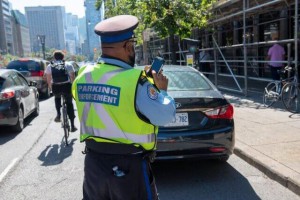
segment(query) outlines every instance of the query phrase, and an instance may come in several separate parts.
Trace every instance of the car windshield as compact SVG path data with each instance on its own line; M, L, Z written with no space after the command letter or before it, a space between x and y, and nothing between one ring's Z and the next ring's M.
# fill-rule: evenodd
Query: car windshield
M12 61L7 65L7 69L14 69L18 71L38 71L40 70L40 66L38 62L31 60L25 60L27 61L19 60L14 60L16 61Z
M194 91L197 90L207 90L211 89L210 85L207 82L199 73L191 71L164 71L164 73L168 78L169 79L168 90L190 90Z

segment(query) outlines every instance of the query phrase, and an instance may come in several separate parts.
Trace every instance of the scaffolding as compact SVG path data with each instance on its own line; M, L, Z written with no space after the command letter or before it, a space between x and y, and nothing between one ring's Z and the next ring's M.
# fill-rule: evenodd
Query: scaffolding
M226 90L238 92L247 95L249 91L255 91L259 92L263 91L263 87L271 80L270 70L267 66L268 62L266 58L268 50L274 43L278 43L283 46L288 57L281 62L287 65L293 65L298 71L298 59L299 55L298 48L299 27L298 0L219 0L214 5L212 9L213 16L205 28L194 28L190 38L181 38L174 36L176 56L176 64L181 65L186 65L186 58L187 54L193 54L195 59L194 67L196 67L211 79L217 87ZM151 63L151 59L157 55L163 56L166 60L166 64L171 64L170 38L159 38L156 34L152 32L148 40L144 44L143 51L148 53L143 57L148 59L143 63ZM203 61L210 64L211 71L203 71L199 62L199 51L205 51L210 54L211 59ZM274 41L270 38L273 32L277 32L279 36L278 40ZM197 51L191 52L196 46Z
M202 72L210 75L218 88L239 92L247 95L249 90L261 90L266 81L270 81L270 69L266 67L268 62L265 58L269 47L275 43L279 43L285 47L286 53L290 57L280 62L286 65L294 65L297 74L298 68L298 36L299 32L298 27L299 20L298 11L298 0L293 1L285 0L275 0L271 1L261 0L221 0L216 3L213 8L213 17L206 28L198 31L197 37L206 48L201 48L200 51L207 51L212 54L214 59L205 61L211 64L213 70L209 72ZM280 40L272 41L270 36L273 32L277 32Z

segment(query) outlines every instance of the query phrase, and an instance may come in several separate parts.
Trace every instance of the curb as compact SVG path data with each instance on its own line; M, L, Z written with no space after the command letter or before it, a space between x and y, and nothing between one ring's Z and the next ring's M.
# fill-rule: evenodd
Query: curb
M297 182L297 176L300 176L285 166L269 158L263 154L248 146L244 144L239 141L236 141L235 149L234 150L234 154L242 159L262 172L271 179L279 183L290 190L296 194L300 196L300 184L299 179Z

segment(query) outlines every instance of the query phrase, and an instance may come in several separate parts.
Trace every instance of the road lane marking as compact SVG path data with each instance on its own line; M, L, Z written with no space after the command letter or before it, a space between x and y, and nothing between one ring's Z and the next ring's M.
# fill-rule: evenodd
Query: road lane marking
M0 184L2 182L5 177L9 172L16 164L19 160L19 158L16 158L11 161L11 162L0 175Z

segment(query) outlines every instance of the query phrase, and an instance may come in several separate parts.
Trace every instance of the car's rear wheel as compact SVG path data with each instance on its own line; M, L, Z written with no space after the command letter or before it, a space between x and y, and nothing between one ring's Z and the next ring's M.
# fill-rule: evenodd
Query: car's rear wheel
M16 132L21 132L23 130L24 126L24 115L22 107L20 107L19 110L18 115L18 119L17 124L13 126L13 130Z
M229 157L229 155L224 155L226 156L217 157L219 158L215 159L217 162L222 163L226 163L228 161Z
M229 158L228 154L227 156L221 157L219 158L220 162L227 162Z

